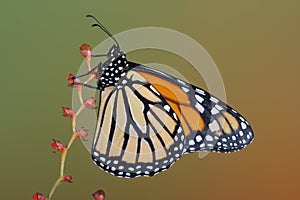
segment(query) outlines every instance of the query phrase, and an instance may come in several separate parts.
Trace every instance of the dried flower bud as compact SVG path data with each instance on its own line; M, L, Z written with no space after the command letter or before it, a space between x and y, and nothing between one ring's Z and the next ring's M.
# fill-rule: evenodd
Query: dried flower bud
M33 197L34 200L48 200L48 198L47 198L41 194L37 192L37 193L34 194Z
M72 176L68 175L67 175L63 177L62 182L65 182L72 183Z
M60 141L53 139L53 143L52 141L51 146L54 150L54 152L61 151L59 152L63 152L67 149L66 148Z
M67 80L69 84L75 83L74 82L75 77L74 79L75 75L74 74L70 74L67 76Z
M80 47L80 54L87 59L90 59L92 54L92 50L90 46L90 45L84 43L84 45L83 43Z
M104 191L100 189L101 190L97 190L97 191L93 193L93 196L95 200L105 200L105 192Z
M65 117L69 118L73 118L75 116L73 110L70 108L66 107L62 107L63 115Z
M80 79L74 77L76 76L74 74L70 74L67 76L67 80L69 84L68 85L69 87L78 88L78 87L82 87L80 84Z
M92 97L85 99L84 102L84 106L87 108L91 109L95 109L96 99Z
M82 139L85 139L88 135L88 131L85 129L81 129L77 131L77 136Z

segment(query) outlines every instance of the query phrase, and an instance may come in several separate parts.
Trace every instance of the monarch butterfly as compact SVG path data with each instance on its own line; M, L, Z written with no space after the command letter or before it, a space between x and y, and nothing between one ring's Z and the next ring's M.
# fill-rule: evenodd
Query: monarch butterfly
M166 170L172 165L183 155L198 151L204 151L228 153L243 149L254 140L253 131L248 122L235 110L214 96L200 88L162 72L127 60L118 43L111 33L92 15L86 15L98 22L92 26L98 26L112 38L115 43L111 48L108 53L100 56L106 56L107 60L103 63L99 63L95 68L97 72L97 88L100 92L97 123L91 151L93 161L102 169L118 177L132 178L140 176L152 176ZM74 77L74 79L82 77L83 75ZM86 74L92 73L93 69Z

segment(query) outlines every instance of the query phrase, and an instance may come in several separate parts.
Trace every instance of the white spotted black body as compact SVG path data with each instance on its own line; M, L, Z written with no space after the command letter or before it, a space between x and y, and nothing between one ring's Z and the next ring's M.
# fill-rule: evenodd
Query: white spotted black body
M99 72L100 72L98 76L100 77L98 81L98 88L102 88L103 89L106 87L111 86L115 86L118 82L122 76L124 76L126 72L128 69L128 64L126 58L126 56L115 44L110 50L107 55L108 60L102 65L99 66Z

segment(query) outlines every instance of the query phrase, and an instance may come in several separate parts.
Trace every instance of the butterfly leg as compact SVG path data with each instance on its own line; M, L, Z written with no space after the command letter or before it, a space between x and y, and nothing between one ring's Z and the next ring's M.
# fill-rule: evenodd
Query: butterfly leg
M99 64L92 69L87 72L87 73L80 75L71 77L73 81L69 80L70 84L77 87L78 93L78 97L80 101L81 104L83 104L82 89L82 87L86 87L91 89L95 89L99 90L100 89L96 86L90 85L86 83L90 82L93 79L98 77L99 75L99 70L102 66L102 62L99 63ZM89 74L89 78L83 83L82 84L79 78L86 76L88 76Z
M87 73L80 75L76 76L75 75L73 79L75 79L83 77L88 75L93 74L97 75L99 70L102 66L102 62L101 62L89 71Z
M92 89L98 89L98 87L84 83L74 83L74 85L78 85Z

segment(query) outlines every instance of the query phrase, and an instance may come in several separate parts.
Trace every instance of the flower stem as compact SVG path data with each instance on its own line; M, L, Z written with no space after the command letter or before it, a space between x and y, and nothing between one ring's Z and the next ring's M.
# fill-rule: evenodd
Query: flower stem
M77 88L78 96L79 100L81 104L83 104L82 91L82 86L80 86Z
M76 132L76 117L73 117L72 120L72 133L73 131L72 137L71 137L65 150L63 151L62 151L61 155L60 170L60 174L50 191L48 196L48 200L52 200L51 199L55 191L59 184L63 181L64 173L65 163L67 154L69 149L73 143L78 137L78 134Z
M52 200L51 199L56 189L61 182L62 181L62 177L59 177L54 184L50 191L48 196L48 200Z
M64 170L65 162L67 154L67 148L66 150L62 152L61 156L60 171L60 177L58 178L62 178L64 174Z
M68 146L67 144L67 149L71 148L70 147L73 143L78 137L77 133L73 133L73 134L70 140L69 141Z
M76 113L75 116L78 116L85 107L84 104L82 104Z

